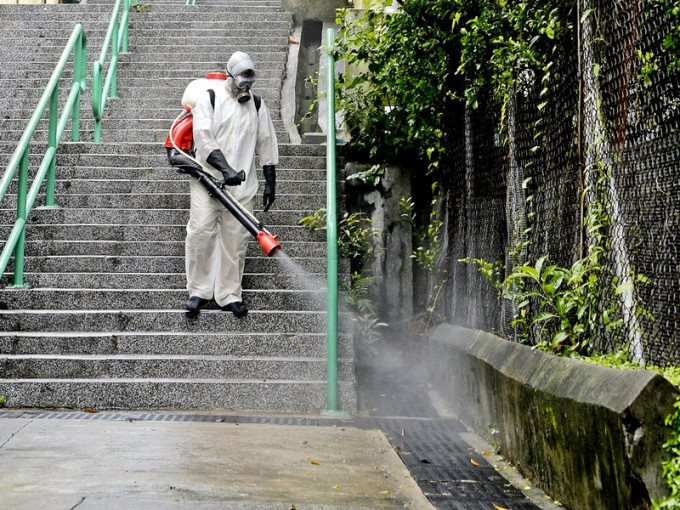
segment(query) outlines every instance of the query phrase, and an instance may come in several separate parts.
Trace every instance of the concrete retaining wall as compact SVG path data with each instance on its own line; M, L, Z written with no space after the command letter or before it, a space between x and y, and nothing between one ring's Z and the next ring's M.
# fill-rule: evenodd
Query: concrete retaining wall
M502 454L517 466L522 473L568 508L596 510L648 508L650 499L658 499L666 494L661 465L665 455L662 446L668 435L663 420L672 410L679 393L666 379L651 371L609 369L570 359L553 356L484 332L443 324L432 335L429 360L443 396L454 404L461 418L490 442L499 444Z
M296 25L300 24L305 20L315 20L334 23L337 9L351 7L347 0L282 0L282 10L293 13L294 20Z

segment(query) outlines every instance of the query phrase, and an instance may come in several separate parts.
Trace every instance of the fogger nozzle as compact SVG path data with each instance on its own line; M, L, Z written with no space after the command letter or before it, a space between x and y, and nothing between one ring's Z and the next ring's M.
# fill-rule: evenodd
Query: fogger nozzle
M277 240L277 236L262 230L255 237L261 248L267 256L271 257L275 255L278 250L281 249L281 245Z

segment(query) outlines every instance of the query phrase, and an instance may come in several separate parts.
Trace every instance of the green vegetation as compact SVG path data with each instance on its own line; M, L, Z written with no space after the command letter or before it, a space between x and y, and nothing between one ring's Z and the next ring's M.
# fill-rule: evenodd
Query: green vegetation
M377 328L387 325L378 319L373 301L366 297L373 282L373 276L361 275L361 269L373 252L373 238L378 234L372 226L372 221L363 213L345 213L338 218L338 252L341 257L350 259L352 271L350 286L343 285L345 292L345 302L349 307L357 312L353 319L358 329L358 334L367 341L371 341L375 339ZM326 210L322 208L311 215L302 218L297 222L312 231L326 229Z
M347 61L349 72L339 78L338 107L343 111L352 139L352 145L370 158L379 161L397 161L409 156L428 163L428 173L440 168L454 120L448 113L459 104L477 107L480 93L490 91L501 106L521 77L535 76L547 87L560 39L565 36L573 37L573 2L566 0L549 0L542 2L495 0L406 0L401 3L401 13L388 15L382 12L382 7L392 4L391 0L374 0L371 8L354 20L349 19L346 11L339 11L338 21L343 25L336 42L335 57Z
M338 217L338 250L341 257L349 258L352 262L352 268L359 271L373 252L372 240L378 234L371 225L373 221L363 213L345 213ZM323 207L311 215L301 218L298 223L306 227L311 231L326 230L326 211Z
M374 164L417 162L412 173L434 175L437 182L450 182L451 162L446 158L461 117L452 113L464 108L478 108L483 102L499 119L498 134L507 134L506 108L510 97L528 84L540 84L540 98L547 97L548 88L557 79L555 62L565 47L576 47L577 23L588 21L594 10L579 12L572 0L544 0L540 2L497 0L399 0L401 13L384 14L381 7L393 4L391 0L374 0L372 8L352 20L341 10L338 21L343 25L336 43L335 58L346 60L348 73L340 77L337 105L344 113L353 148ZM513 301L517 313L514 322L526 339L530 331L539 347L556 354L574 356L591 354L600 362L623 368L635 368L627 350L607 355L592 353L591 339L596 335L611 334L624 325L619 296L626 291L635 295L634 286L647 284L645 276L633 273L605 279L602 269L612 248L606 234L611 222L605 182L609 177L604 164L600 161L587 170L592 173L585 183L596 182L583 192L589 194L589 207L584 221L589 246L569 268L551 264L546 255L528 263L523 245L513 246L509 254L513 267L506 278L502 261L461 260L475 265L499 292L499 296ZM659 53L635 47L637 77L648 87L663 62L672 73L680 69L680 0L643 0L639 5L645 15L663 17L672 26ZM675 436L665 446L672 458L664 464L664 472L673 496L655 504L658 508L680 508L680 404L676 404L676 412L666 419ZM419 249L412 254L416 262L427 271L435 270L441 253L440 221L433 203L428 229L413 229ZM404 198L405 220L415 226L414 201ZM647 311L634 302L633 317L650 317ZM666 378L677 377L678 369L664 369ZM600 63L593 62L593 72L599 76ZM543 101L537 105L539 112L547 105ZM462 191L445 189L446 194ZM537 140L541 133L532 132Z

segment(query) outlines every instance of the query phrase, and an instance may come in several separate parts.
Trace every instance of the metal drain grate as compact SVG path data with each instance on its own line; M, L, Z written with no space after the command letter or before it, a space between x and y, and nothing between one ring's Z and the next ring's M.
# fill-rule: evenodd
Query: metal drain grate
M466 430L457 420L445 419L392 418L382 417L374 419L366 419L359 421L363 427L373 426L382 429L392 445L425 495L437 509L491 509L494 504L502 508L510 508L514 510L535 510L539 508L518 489L513 486L492 466L463 440L460 434Z
M197 422L210 423L214 422L229 423L316 426L352 425L352 420L327 418L321 417L317 418L276 416L251 416L208 414L187 414L144 412L114 412L106 411L96 412L74 411L5 411L0 413L0 419L23 419L86 420L119 421L131 420L140 421L173 422Z

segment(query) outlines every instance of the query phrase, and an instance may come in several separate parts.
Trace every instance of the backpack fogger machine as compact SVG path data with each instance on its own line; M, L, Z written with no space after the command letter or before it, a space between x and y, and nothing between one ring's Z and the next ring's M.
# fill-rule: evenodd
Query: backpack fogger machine
M184 110L180 114L174 121L166 138L165 144L169 164L180 172L188 174L197 179L206 189L209 195L217 199L247 230L256 240L266 255L270 257L274 256L281 246L275 235L271 234L257 218L247 210L223 187L223 183L212 177L201 163L194 158L193 139L193 126L191 110L200 94L204 94L214 87L223 86L223 82L226 78L226 74L219 72L208 73L205 78L192 81L186 88L181 103Z

